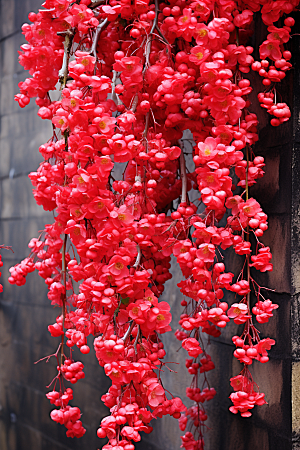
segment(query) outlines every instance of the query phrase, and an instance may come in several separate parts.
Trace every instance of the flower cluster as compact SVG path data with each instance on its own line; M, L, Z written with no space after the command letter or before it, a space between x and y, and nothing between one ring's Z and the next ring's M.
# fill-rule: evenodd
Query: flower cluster
M68 405L73 396L72 390L64 386L66 380L75 383L84 376L82 362L73 362L72 349L76 345L84 356L90 351L87 338L92 335L96 357L113 384L102 398L111 414L103 419L96 435L109 438L104 450L134 450L134 442L141 440L140 431L151 433L151 419L168 414L179 420L185 450L203 449L206 414L203 404L213 399L217 391L209 385L207 373L215 368L202 333L217 338L230 321L245 327L241 336L234 336L235 357L245 366L240 375L231 379L233 390L231 412L247 417L254 406L265 403L264 396L256 389L248 368L254 359L264 363L274 342L271 338L260 339L252 318L253 313L259 323L266 323L278 306L263 297L254 277L253 271L272 271L271 252L260 240L268 227L267 218L259 203L249 195L249 190L264 173L264 157L254 155L254 146L258 139L258 118L251 110L249 95L253 89L246 76L252 69L262 77L262 92L257 93L260 104L272 116L271 125L277 126L290 118L290 111L286 103L278 103L275 85L283 79L290 68L291 53L284 48L289 39L294 19L284 16L284 27L277 23L280 17L294 11L299 1L224 2L220 0L161 1L156 0L134 1L46 0L38 13L29 13L30 23L22 27L27 43L21 46L20 62L31 75L20 86L16 99L22 108L35 97L41 119L51 121L53 137L38 149L45 161L30 176L36 203L54 214L54 222L46 225L39 238L29 241L30 255L10 270L10 284L24 285L27 274L36 269L48 287L48 299L62 311L48 329L52 336L61 339L56 354L58 391L48 392L47 397L57 408L50 414L53 420L66 426L68 437L79 437L84 433L79 408ZM181 303L184 309L175 335L189 355L185 365L193 380L185 392L194 405L187 409L179 398L174 397L163 388L161 374L166 353L161 335L170 331L171 314L169 302L159 301L170 274L172 254L176 259L184 276L178 287L186 298ZM260 61L254 61L253 48L248 45L254 13L260 12L269 33L260 47ZM243 260L240 274L234 274L225 267L223 254L228 248ZM184 154L190 149L195 168L188 173ZM61 98L53 101L50 96L60 82ZM185 141L184 130L190 130L193 139ZM191 200L191 189L198 193L196 201ZM256 306L251 305L253 295L257 297Z
M1 249L5 248L4 249L13 251L12 248L4 245L0 245L0 249ZM3 267L2 257L0 254L0 268ZM3 286L0 282L0 293L3 292ZM1 271L0 273L0 278L1 276Z
M255 386L251 375L249 371L246 366L239 375L231 379L231 385L235 391L230 396L231 402L232 400L234 406L230 407L230 411L235 414L240 413L242 417L250 417L251 413L248 409L253 409L255 405L261 405L266 404L263 393L261 394L254 390Z
M50 415L52 420L63 425L67 428L67 433L65 434L69 437L82 437L86 431L83 427L80 419L81 415L80 411L78 407L72 407L68 405L69 401L73 399L73 393L72 389L68 388L63 392L52 391L46 394L47 397L50 401L50 403L60 407L60 409L53 409Z
M64 360L64 364L57 368L61 371L66 380L70 381L73 385L75 383L80 379L81 379L85 377L83 370L84 365L80 362L75 362L69 359Z

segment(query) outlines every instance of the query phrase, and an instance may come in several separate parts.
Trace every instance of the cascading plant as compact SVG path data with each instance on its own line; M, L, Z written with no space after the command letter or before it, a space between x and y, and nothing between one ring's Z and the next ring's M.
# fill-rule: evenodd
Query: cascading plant
M271 125L278 126L291 116L287 103L277 103L277 85L291 67L291 53L286 49L294 19L288 15L298 7L299 1L169 0L162 2L158 0L46 0L37 14L29 13L30 23L21 27L27 43L21 46L20 61L31 77L20 83L16 99L23 108L35 97L40 118L52 122L53 135L39 150L44 160L30 176L36 203L54 214L54 222L47 225L39 237L30 240L30 255L10 270L9 283L24 285L28 273L37 270L48 286L48 299L62 312L48 329L52 336L61 338L56 353L57 373L47 397L56 408L50 413L53 420L66 426L68 437L80 437L85 433L79 408L70 406L74 391L66 383L74 384L85 376L82 362L73 360L72 349L76 345L83 355L90 352L86 337L93 335L97 360L113 383L102 399L112 414L102 420L96 435L109 438L103 450L134 450L134 442L141 440L140 431L151 433L151 420L169 414L178 419L182 432L182 446L187 450L203 450L206 413L203 405L217 394L206 374L215 367L204 339L204 333L217 339L231 318L236 325L245 324L241 336L233 336L234 354L244 368L229 381L233 387L231 412L248 418L254 406L267 403L248 369L254 360L266 363L274 339L260 338L254 319L260 324L268 321L278 306L262 295L264 291L255 280L255 271L272 271L270 249L260 241L268 227L266 215L257 201L250 196L250 188L264 173L264 158L255 154L258 120L248 96L254 90L246 74L257 72L262 78L261 92L256 92L260 104L272 116ZM166 352L160 336L170 330L171 315L169 302L158 300L170 275L172 253L181 268L183 279L178 285L184 298L180 303L184 309L175 335L187 352L186 367L193 380L185 392L194 405L188 408L164 388L161 376ZM260 60L254 61L254 50L248 43L254 27L253 14L260 15L267 29L266 39L259 47ZM229 248L242 258L241 271L235 275L224 263L224 256ZM61 100L51 100L53 90L60 90ZM187 170L186 157L195 164L193 172ZM183 133L186 129L193 135L188 145Z

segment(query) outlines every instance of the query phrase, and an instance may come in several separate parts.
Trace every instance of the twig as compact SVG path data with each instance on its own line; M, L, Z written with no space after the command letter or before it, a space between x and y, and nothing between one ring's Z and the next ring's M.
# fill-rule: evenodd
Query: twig
M131 111L134 112L135 112L137 107L138 101L138 95L137 93L133 99L132 105L131 107Z
M106 0L94 0L96 1L92 1L92 2L89 6L90 9L94 9L101 5L102 4L106 3Z
M150 112L148 111L145 118L145 128L143 134L143 139L145 142L146 149L146 153L148 153L148 140L147 135L148 137L149 122L150 116Z
M246 201L248 201L249 197L249 186L248 182L249 162L249 149L247 144L246 149L246 157L247 161L246 174L245 184L246 196ZM247 280L250 288L250 266L249 255L246 255L247 269ZM250 302L250 292L248 292L247 295L247 302L249 310L250 311L251 311ZM247 225L247 229L246 240L248 241L250 240L249 229L249 225Z
M62 311L63 319L62 324L63 334L61 340L61 365L63 365L63 359L64 353L63 349L64 343L64 331L65 317L66 297L66 246L68 234L65 234L62 252L62 267L63 283L65 290L62 301L63 303Z
M169 43L161 32L158 26L158 15L159 11L158 0L155 0L155 17L149 34L147 37L147 39L145 47L145 61L146 59L145 66L143 72L143 74L149 65L150 65L149 58L151 50L151 46L152 38L155 28L165 43L169 46L171 45Z
M74 36L74 31L69 31L65 33L64 50L64 54L62 67L59 72L59 77L61 81L61 85L62 84L64 88L66 85L68 74L68 66L70 57L70 53L73 40Z
M236 41L238 47L240 45L239 40L239 28L237 27L235 27L236 37Z
M149 125L149 121L150 115L149 110L146 115L145 126L145 128L143 133L143 137L147 140L147 137Z
M155 0L155 11L156 15L150 32L150 35L152 35L155 29L156 29L161 37L168 46L170 46L170 44L169 43L160 30L158 26L158 15L159 11L158 0Z
M131 321L131 323L129 327L124 335L122 339L124 342L125 343L130 335L131 332L135 325L134 321Z
M135 264L134 263L133 267L136 268L139 266L142 254L141 251L139 244L135 244L137 245L137 250L138 252Z
M108 19L106 18L103 22L99 23L99 24L96 29L95 35L93 41L92 47L90 51L90 55L91 53L96 59L97 57L97 47L99 38L101 31L108 23Z
M246 171L245 186L246 198L246 202L249 198L249 187L248 180L249 164L249 153L248 144L246 147L246 154L247 164Z
M117 77L117 73L114 69L113 71L112 86L112 100L118 105L124 104L123 103L120 99L118 94L116 94L115 90Z
M187 178L185 160L182 148L181 150L180 159L180 174L182 182L182 190L181 201L182 203L186 203L187 197Z
M58 353L61 347L61 344L59 344L58 348L56 352L57 353L52 354L42 358L37 361L34 362L34 364L38 364L40 362L44 360L46 360L46 363L48 363L51 357L54 356L57 358Z
M112 96L115 92L116 83L117 77L117 71L113 70L112 86Z
M176 220L172 222L166 230L161 233L163 234L171 230L172 227L175 227L178 221L178 219L174 219Z
M138 329L136 338L134 344L134 349L136 355L137 353L137 345L140 334L140 325L138 325Z
M11 246L6 246L3 244L1 244L0 247L0 249L4 249L12 251L14 254L14 252Z

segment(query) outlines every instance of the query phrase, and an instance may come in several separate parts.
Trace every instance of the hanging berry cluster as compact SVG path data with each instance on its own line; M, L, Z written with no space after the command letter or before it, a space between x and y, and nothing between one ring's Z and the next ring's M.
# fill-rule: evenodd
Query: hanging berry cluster
M0 243L0 249L4 249L13 251L11 247L8 247L2 244L2 246ZM3 267L2 255L0 253L0 268ZM4 292L3 291L3 286L0 282L0 293ZM0 271L0 278L2 274L1 273Z
M183 447L187 450L203 450L204 423L207 417L203 404L213 398L216 392L209 384L207 374L214 366L202 333L217 338L231 319L238 325L244 324L244 333L231 339L236 347L234 355L244 367L232 380L231 411L249 417L254 406L267 403L248 370L254 359L264 364L274 340L260 338L253 321L254 315L258 323L266 323L278 306L264 298L255 279L255 271L272 271L270 250L260 240L267 228L267 217L256 200L249 195L249 189L264 173L264 159L254 154L253 147L258 139L257 129L258 121L247 96L253 91L247 75L252 69L262 77L261 92L257 93L260 104L272 116L271 124L276 127L290 118L290 109L285 103L277 103L277 86L290 68L291 53L286 49L294 19L286 16L298 7L299 0L242 0L133 0L46 0L37 14L29 13L30 24L24 24L22 30L28 43L21 46L20 62L32 76L19 84L20 92L15 98L23 108L35 97L41 118L52 122L54 136L38 149L44 159L37 171L30 174L36 203L54 214L54 223L46 225L41 235L29 243L30 255L10 270L10 284L24 285L28 272L36 270L48 286L48 299L62 310L55 323L48 327L52 336L62 338L55 355L58 369L53 390L46 395L55 408L51 413L51 419L66 426L68 437L80 437L85 433L78 408L67 405L73 397L72 389L64 387L67 380L73 384L84 377L83 364L72 357L72 347L77 346L83 354L90 352L86 337L93 335L97 360L113 383L102 399L112 414L103 419L97 433L100 438L109 438L104 450L133 450L141 431L151 433L151 419L168 414L179 419ZM189 356L185 364L193 380L185 393L195 403L189 409L164 389L161 377L166 353L160 335L170 331L171 314L169 303L158 300L170 275L172 253L177 260L184 277L178 286L186 298L180 303L184 308L176 335ZM254 61L252 46L247 45L260 11L267 38L259 47L260 61ZM241 257L241 273L233 274L225 268L223 252L230 248ZM188 147L182 135L186 129L192 133L190 160L194 162L194 170L188 173L185 157ZM53 101L50 92L61 89L61 100ZM233 295L234 303L229 306L228 301Z

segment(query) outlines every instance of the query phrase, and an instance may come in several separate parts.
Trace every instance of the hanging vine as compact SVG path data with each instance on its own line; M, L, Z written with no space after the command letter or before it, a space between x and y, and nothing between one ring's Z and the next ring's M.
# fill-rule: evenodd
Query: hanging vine
M37 204L54 213L54 222L46 225L42 234L29 242L30 255L10 270L10 284L24 285L28 273L37 270L48 286L48 299L62 310L55 323L48 327L50 334L61 339L55 355L58 373L47 397L56 408L51 412L51 419L66 426L68 437L80 437L85 433L79 408L70 406L74 391L64 384L84 379L83 362L73 360L72 349L76 345L83 355L90 352L86 337L93 335L97 360L113 383L102 399L112 414L102 420L97 435L109 438L104 450L134 450L134 443L141 439L140 432L151 433L151 419L168 414L179 420L185 450L203 450L206 415L204 404L214 398L216 391L210 386L208 371L215 369L204 334L218 338L231 319L236 325L244 324L242 335L233 336L234 354L244 368L230 380L233 390L230 411L248 417L255 405L264 405L266 401L249 369L254 359L265 364L274 339L261 338L254 322L266 323L278 306L263 296L264 291L255 280L255 272L272 270L270 249L260 241L268 227L266 215L257 201L251 197L251 188L264 173L264 158L255 154L258 120L248 96L254 90L246 74L257 72L262 79L261 92L256 92L260 104L272 116L271 125L277 126L288 120L291 114L287 103L278 103L277 86L291 67L291 54L286 48L295 19L287 16L298 7L298 1L170 0L114 0L100 1L46 0L37 14L29 13L30 23L22 26L27 44L21 45L20 63L32 75L20 84L16 99L23 108L34 98L39 107L38 116L53 123L53 137L38 149L45 160L29 175ZM172 253L181 268L183 279L178 285L184 298L180 303L184 309L175 335L187 352L186 368L193 379L185 394L195 403L188 408L164 388L161 376L166 352L160 335L171 331L170 304L159 300L170 274ZM266 40L259 46L259 60L255 61L249 39L254 32L253 14L260 15L266 31ZM224 258L228 249L241 256L241 271L233 274ZM188 151L183 134L186 129L192 133L192 151ZM61 100L51 100L51 90L61 89Z

